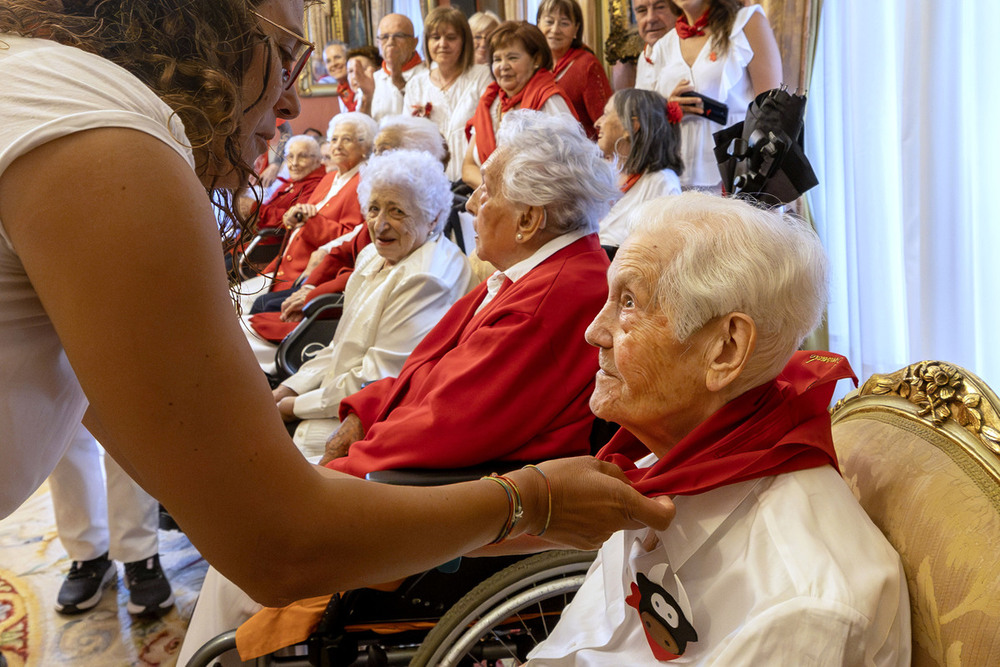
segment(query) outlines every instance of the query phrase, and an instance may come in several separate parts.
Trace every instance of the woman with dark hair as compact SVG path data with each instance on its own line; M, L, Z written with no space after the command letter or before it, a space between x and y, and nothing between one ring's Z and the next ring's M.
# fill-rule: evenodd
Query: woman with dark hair
M596 138L595 120L602 112L612 90L604 69L591 50L582 42L583 24L583 14L580 6L576 0L542 0L537 11L536 24L545 36L553 58L553 74L563 89L588 137Z
M414 76L407 84L404 96L403 112L433 120L445 138L451 155L456 157L447 164L446 173L450 180L456 181L461 179L462 161L468 146L465 127L474 112L479 99L490 80L489 68L474 63L474 47L471 29L463 13L452 7L437 7L426 16L424 27L424 51L429 67Z
M507 476L520 490L524 514L519 516L506 490L487 480L435 489L386 487L311 466L294 447L232 310L216 222L205 190L244 188L251 173L250 160L262 152L278 118L293 118L300 109L293 85L313 46L302 37L302 0L216 0L197 2L166 0L5 0L0 10L0 76L5 90L0 102L0 406L0 516L7 516L42 483L67 447L81 420L122 467L169 510L204 557L260 601L270 604L391 579L428 568L500 538L540 532L551 514L546 541L591 549L617 528L649 523L666 528L671 511L632 492L615 466L579 459L542 464L553 491L534 470L519 470ZM406 543L406 558L382 547L391 540Z
M607 159L616 163L619 171L619 184L623 194L600 223L600 239L603 246L621 246L629 232L629 213L638 203L661 196L681 194L679 177L685 169L680 157L679 114L675 108L673 118L662 96L655 92L637 89L625 89L615 93L607 102L603 114L595 124L598 131L597 143Z
M742 0L668 0L669 7L678 17L675 28L655 43L651 60L656 63L656 91L679 106L684 114L681 124L681 145L685 171L680 182L685 189L695 188L719 191L721 179L714 153L713 132L743 120L749 104L757 94L778 87L782 76L780 57L773 33L762 8L755 3L745 7ZM721 125L706 118L702 99L693 93L706 96L728 106L728 116Z
M466 130L470 137L462 168L462 180L473 189L482 184L480 168L496 147L496 133L505 114L515 109L533 109L548 114L570 114L575 117L564 90L559 86L550 70L553 64L552 55L544 36L537 27L524 21L508 21L501 24L490 36L490 57L494 82L487 87Z

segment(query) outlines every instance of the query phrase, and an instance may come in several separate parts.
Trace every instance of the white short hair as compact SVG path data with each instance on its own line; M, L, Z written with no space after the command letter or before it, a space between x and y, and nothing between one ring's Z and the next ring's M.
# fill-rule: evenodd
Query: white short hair
M320 145L313 136L302 134L290 137L285 144L285 152L287 153L293 144L301 143L309 146L311 150L318 159L321 155L320 150Z
M335 115L329 123L326 137L328 141L338 126L346 124L352 127L357 141L362 145L365 157L371 155L378 126L376 122L368 115L360 112L347 112Z
M424 151L429 153L444 162L446 145L443 137L436 123L427 118L404 115L385 116L379 124L378 132L398 132L401 138L401 148Z
M670 319L674 336L682 342L714 318L739 311L753 318L757 328L757 346L745 374L748 388L775 377L808 334L821 322L827 301L828 259L817 235L808 223L797 217L758 207L739 199L689 192L680 195L661 197L641 204L632 211L633 235L645 234L663 240L663 246L673 257L663 265L655 292L662 312Z
M569 115L550 115L531 110L515 110L505 116L497 133L497 151L502 162L501 188L504 198L525 206L537 206L545 209L548 228L558 235L580 229L592 233L597 232L599 222L608 212L612 203L621 196L614 170L594 143L588 139L579 123Z
M427 152L402 149L371 157L361 168L357 193L362 211L366 210L372 193L384 187L398 188L409 194L419 210L407 212L415 217L421 217L426 222L433 222L434 232L441 232L451 210L453 198L450 181L446 177L443 166L439 160Z

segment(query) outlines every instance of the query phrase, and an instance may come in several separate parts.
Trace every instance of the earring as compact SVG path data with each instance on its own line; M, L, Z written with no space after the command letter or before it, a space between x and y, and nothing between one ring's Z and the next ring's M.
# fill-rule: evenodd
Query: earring
M516 236L516 239L519 241L523 240L523 234L519 232L518 232Z

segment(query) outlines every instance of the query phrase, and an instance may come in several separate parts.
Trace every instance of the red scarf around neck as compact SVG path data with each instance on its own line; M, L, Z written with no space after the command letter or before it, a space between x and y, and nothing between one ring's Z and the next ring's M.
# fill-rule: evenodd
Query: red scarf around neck
M422 61L418 53L414 52L413 56L403 65L402 72L405 72L420 64ZM391 78L393 76L387 67L385 62L383 61L381 70Z
M685 14L682 12L678 17L675 24L675 28L680 39L687 39L692 37L705 35L704 29L708 23L708 17L709 11L707 10L697 19L693 25L689 24Z
M614 463L624 470L634 488L648 496L668 494L691 495L743 481L830 464L837 468L828 408L837 380L850 377L857 385L857 380L846 358L829 352L798 351L777 378L748 391L729 402L699 425L649 468L637 469L633 462L648 454L648 449L623 427L596 457Z
M356 101L354 92L346 81L339 81L337 87L337 94L343 102L346 109L350 112L356 111Z
M623 194L628 192L636 183L642 175L640 172L636 174L630 174L625 182L621 187L621 191Z
M561 74L571 65L574 60L585 52L583 49L575 48L570 47L554 66L552 71L554 76L558 79Z
M466 137L471 138L473 127L476 134L476 147L482 164L496 148L496 132L490 112L493 103L499 96L501 115L518 106L523 109L540 110L547 100L555 94L560 94L566 99L566 95L549 70L539 68L522 90L510 98L496 82L489 84L479 101L475 113L466 126ZM576 115L571 105L570 110Z

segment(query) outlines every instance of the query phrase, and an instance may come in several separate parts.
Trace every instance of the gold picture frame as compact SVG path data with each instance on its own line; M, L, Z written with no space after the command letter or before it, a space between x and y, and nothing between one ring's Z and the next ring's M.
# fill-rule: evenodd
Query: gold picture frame
M337 85L333 83L320 83L320 79L326 75L323 53L325 45L331 41L341 41L346 43L349 49L373 43L370 8L370 3L366 0L323 0L319 2L308 3L305 8L303 25L306 38L315 44L316 50L300 76L298 83L298 92L303 97L332 96L337 94Z

